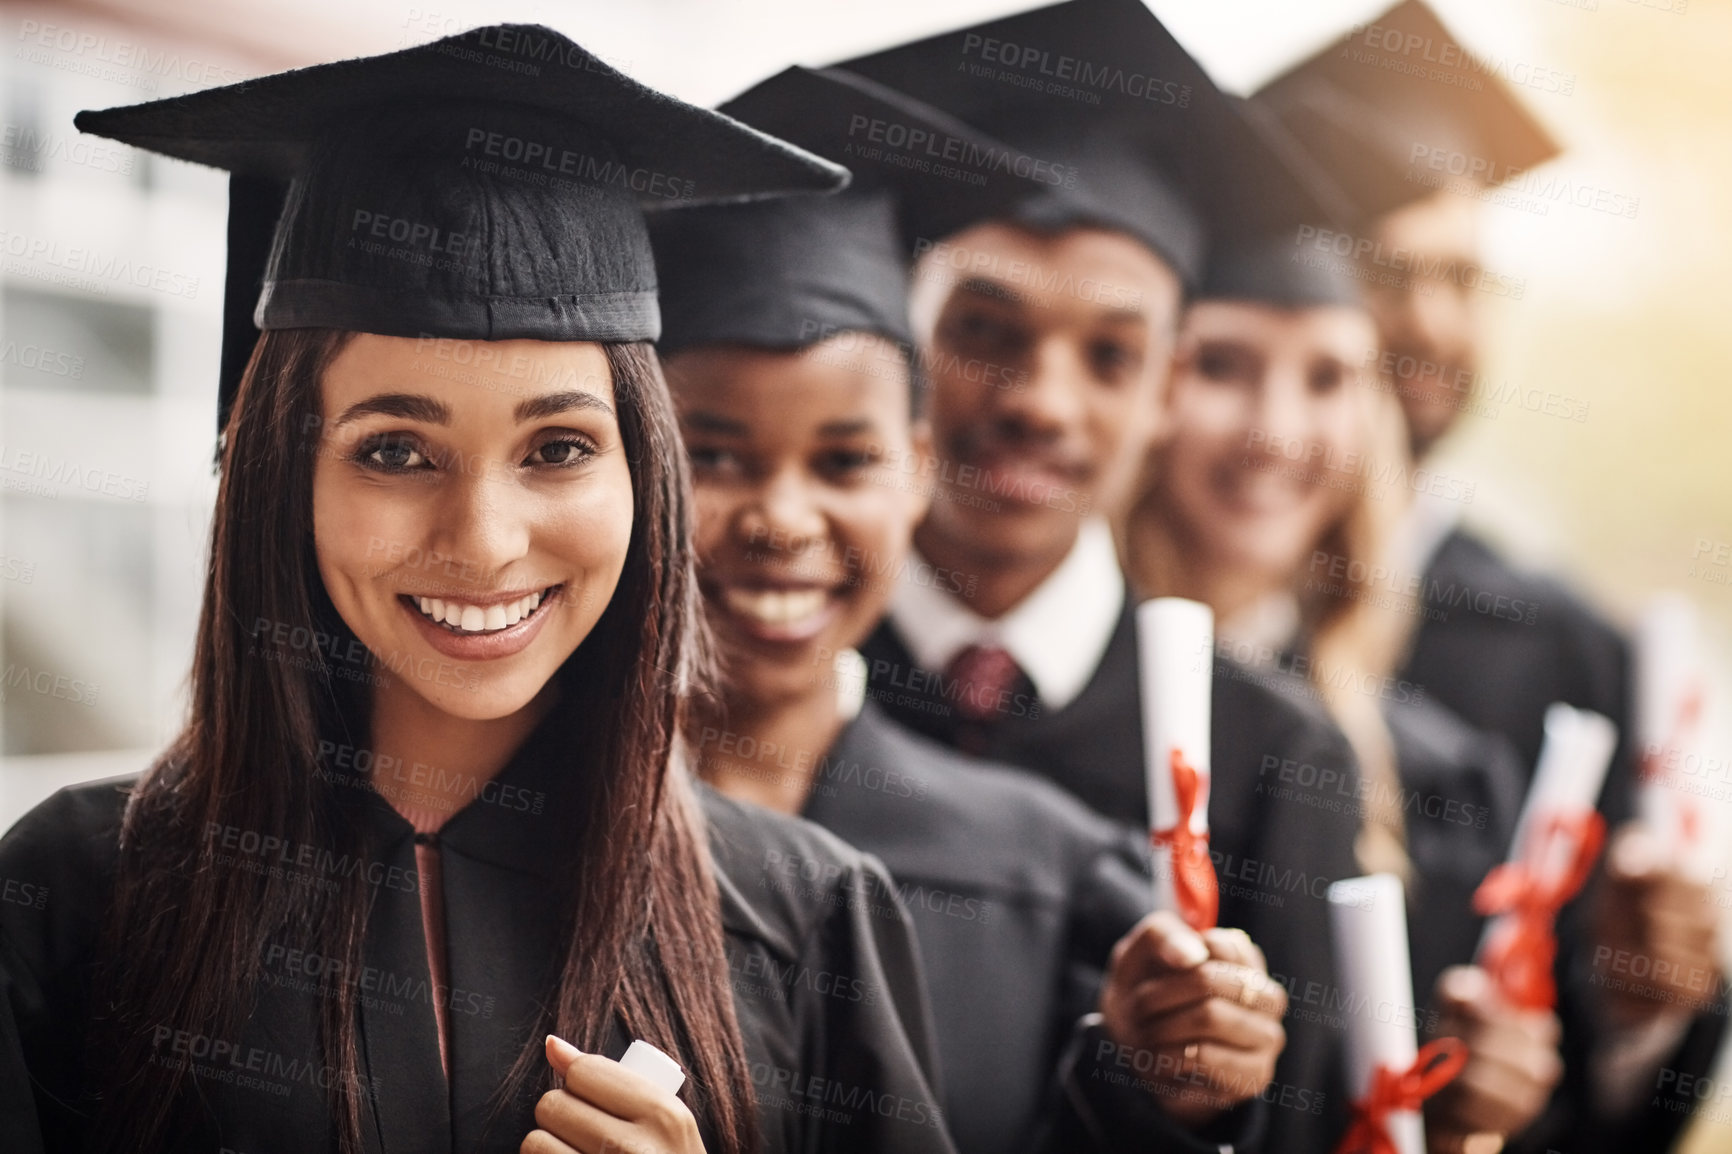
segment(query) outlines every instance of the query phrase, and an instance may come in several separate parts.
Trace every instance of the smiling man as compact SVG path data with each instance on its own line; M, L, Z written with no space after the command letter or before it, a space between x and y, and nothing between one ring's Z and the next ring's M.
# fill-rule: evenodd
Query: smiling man
M1076 0L858 58L845 66L937 106L1020 149L1022 170L1049 175L1032 194L1010 199L972 195L959 185L943 209L913 214L915 265L910 309L931 386L929 416L935 452L933 508L915 533L916 570L959 574L952 584L899 580L886 622L864 646L872 699L887 713L931 738L1042 774L1109 817L1147 828L1134 609L1104 517L1156 433L1186 290L1201 270L1211 233L1275 227L1279 207L1258 190L1295 181L1247 118L1137 0ZM1328 809L1268 789L1281 765L1323 767L1356 789L1357 767L1343 737L1319 710L1218 659L1212 703L1212 851L1222 881L1221 924L1246 930L1290 989L1331 984L1334 969L1323 892L1328 880L1357 873L1353 806ZM1288 1015L1288 1041L1271 1088L1270 1150L1323 1151L1338 1137L1337 1032L1315 1015ZM1309 218L1327 215L1316 199L1300 196Z

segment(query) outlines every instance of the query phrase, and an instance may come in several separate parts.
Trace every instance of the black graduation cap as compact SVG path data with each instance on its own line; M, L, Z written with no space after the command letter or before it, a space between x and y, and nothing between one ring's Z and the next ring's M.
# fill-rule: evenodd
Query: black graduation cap
M969 203L964 188L955 190L964 221L1005 215L1043 229L1090 223L1121 230L1144 241L1193 286L1200 277L1208 239L1241 230L1268 231L1283 227L1296 206L1302 219L1334 219L1339 213L1328 186L1314 185L1267 136L1263 125L1220 89L1140 0L1073 0L956 30L843 62L843 66L951 113L1063 172L1060 183L1039 188L1007 212L990 201ZM954 230L955 220L939 223L936 233Z
M534 25L494 25L389 54L315 66L170 99L79 114L74 123L88 132L231 172L230 266L218 422L225 417L258 328L333 327L397 336L612 341L654 339L660 330L654 270L642 205L741 199L792 191L832 191L847 183L846 171L754 129L651 90L615 70L557 31Z
M1358 307L1364 303L1349 261L1302 243L1298 231L1284 230L1278 233L1235 239L1210 251L1208 267L1196 298L1252 301L1292 309L1344 305Z
M1321 172L1299 144L1261 108L1237 97L1230 97L1248 118L1259 119L1265 136L1295 170L1306 173L1306 181L1268 187L1272 199L1293 198L1284 214L1297 223L1277 231L1237 228L1211 246L1198 298L1248 300L1290 309L1340 305L1360 306L1363 301L1352 263L1307 242L1318 234L1306 225L1332 226L1335 221L1302 219L1310 204L1298 190L1332 185L1328 174ZM1344 198L1346 193L1335 191L1336 198Z
M1431 160L1441 159L1444 173L1461 172L1492 186L1557 155L1560 147L1488 65L1467 52L1422 0L1405 0L1270 82L1253 97L1253 103L1267 109L1346 190L1357 218L1375 218L1434 190L1414 177L1432 173Z
M718 111L850 168L855 176L848 192L828 197L793 196L765 202L651 213L650 220L664 317L663 353L711 342L797 350L843 331L871 332L907 345L913 342L907 315L909 249L900 222L908 216L942 214L954 203L957 185L1006 203L1028 192L1036 175L1034 160L928 105L841 69L815 70L792 66L720 106Z

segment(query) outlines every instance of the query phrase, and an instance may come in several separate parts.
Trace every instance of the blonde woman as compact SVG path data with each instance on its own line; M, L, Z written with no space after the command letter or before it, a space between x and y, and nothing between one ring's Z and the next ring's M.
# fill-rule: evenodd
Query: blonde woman
M1467 1133L1517 1133L1541 1112L1561 1071L1552 1014L1520 1015L1498 1003L1482 973L1468 965L1480 929L1470 896L1487 869L1501 858L1520 796L1521 770L1504 741L1474 730L1395 675L1422 608L1420 577L1398 571L1399 528L1410 493L1437 480L1411 466L1397 399L1376 386L1377 328L1342 269L1297 261L1290 241L1271 240L1218 253L1183 322L1165 420L1117 526L1126 568L1141 596L1188 596L1214 607L1222 652L1240 661L1242 676L1292 685L1274 671L1298 674L1350 737L1363 767L1363 785L1349 797L1332 796L1304 766L1278 766L1265 775L1265 788L1303 808L1343 805L1362 815L1356 854L1363 869L1396 871L1410 883L1415 989L1433 991L1434 1012L1419 1014L1420 1025L1463 1037L1474 1055L1460 1079L1426 1108L1435 1150L1458 1148Z

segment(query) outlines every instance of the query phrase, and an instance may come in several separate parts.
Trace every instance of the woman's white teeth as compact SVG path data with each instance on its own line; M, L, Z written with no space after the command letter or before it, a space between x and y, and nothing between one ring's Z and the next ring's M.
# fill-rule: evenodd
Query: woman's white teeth
M730 611L770 624L785 624L806 619L821 611L828 600L828 594L822 590L751 590L731 588L725 591L724 600Z
M437 598L418 597L417 602L421 612L436 622L440 622L462 632L491 632L514 625L534 612L544 598L544 591L539 591L510 602L496 603L485 607Z

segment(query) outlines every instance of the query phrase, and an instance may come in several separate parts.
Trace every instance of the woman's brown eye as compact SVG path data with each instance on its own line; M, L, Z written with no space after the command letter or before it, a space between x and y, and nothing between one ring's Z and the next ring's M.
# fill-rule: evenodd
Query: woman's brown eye
M554 467L571 466L579 464L593 456L594 450L582 441L574 439L560 439L545 443L536 450L534 455L540 458L540 463Z
M367 440L357 449L352 459L363 466L377 471L391 473L408 471L428 467L430 462L413 441L399 437L375 437Z

